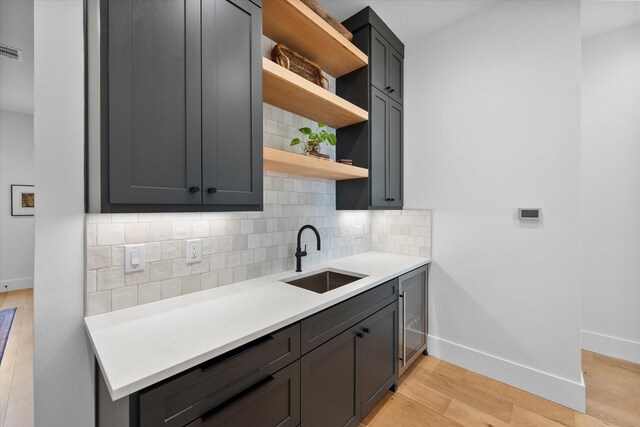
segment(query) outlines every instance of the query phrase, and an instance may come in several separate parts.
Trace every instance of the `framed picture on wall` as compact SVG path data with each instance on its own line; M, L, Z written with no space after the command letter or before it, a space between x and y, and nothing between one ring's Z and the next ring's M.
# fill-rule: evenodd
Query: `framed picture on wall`
M33 185L11 185L11 202L12 216L34 216L35 206L35 194Z

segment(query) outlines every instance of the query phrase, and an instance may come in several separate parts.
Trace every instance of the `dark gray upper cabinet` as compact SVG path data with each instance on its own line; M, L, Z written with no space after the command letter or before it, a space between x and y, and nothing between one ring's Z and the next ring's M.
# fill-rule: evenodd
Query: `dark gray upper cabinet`
M371 35L369 65L371 72L371 85L384 92L397 102L402 103L403 83L403 57L376 29L371 27Z
M369 65L371 72L371 84L382 91L388 90L389 84L389 77L388 60L390 53L390 45L379 32L374 29L371 29L371 47L369 57Z
M204 203L212 205L260 205L262 201L262 113L261 52L261 13L259 8L247 0L228 0L224 1L206 0L202 2L202 67L203 97L202 101L203 115L203 173Z
M101 0L101 93L100 212L259 210L262 206L262 100L261 53L261 8L249 0Z
M389 54L388 60L389 72L389 77L388 92L393 100L401 104L403 103L403 63L404 59L402 55L393 48L391 48Z
M387 123L388 121L389 133L387 146L388 152L387 170L388 188L387 193L389 206L400 208L403 206L403 106L391 100L388 105L389 106Z
M403 205L403 75L404 45L371 8L367 7L342 23L354 34L353 42L359 49L368 54L369 65L337 79L336 94L369 111L369 121L338 129L337 158L351 158L355 166L369 168L369 178L337 182L336 209L401 209Z
M388 168L389 164L388 159L389 149L388 144L390 124L388 120L391 100L380 91L372 87L371 94L371 108L369 112L370 128L370 156L371 160L370 175L370 203L372 207L387 207L389 197L388 192Z
M159 3L146 0L112 1L108 3L109 23L108 73L109 85L108 109L109 115L109 202L116 204L201 204L201 192L190 192L190 187L201 187L200 76L199 54L200 48L200 31L199 6L193 3L176 1Z

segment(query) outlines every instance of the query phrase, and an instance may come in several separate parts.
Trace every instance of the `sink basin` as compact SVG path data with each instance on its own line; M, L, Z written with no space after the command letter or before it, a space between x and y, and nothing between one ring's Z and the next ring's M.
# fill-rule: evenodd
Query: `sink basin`
M286 283L301 288L318 293L323 293L340 287L358 280L367 276L356 273L328 269L310 273L306 275L299 275L282 281Z

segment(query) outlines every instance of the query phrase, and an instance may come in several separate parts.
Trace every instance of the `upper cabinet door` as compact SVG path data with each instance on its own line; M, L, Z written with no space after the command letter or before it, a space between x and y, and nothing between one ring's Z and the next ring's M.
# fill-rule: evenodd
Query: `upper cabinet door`
M262 22L261 9L248 0L202 0L202 134L203 174L203 200L204 204L229 205L258 205L262 203L262 90L261 45Z
M369 113L370 135L370 164L369 168L370 196L369 205L374 208L383 208L388 206L387 195L388 152L387 147L387 143L389 131L388 115L390 100L386 95L374 88L371 88L371 104Z
M388 180L388 202L390 207L403 207L403 111L403 107L394 101L390 101L388 117L389 136L387 145L388 161L388 168L387 172Z
M108 35L109 127L109 202L117 204L198 204L202 203L201 180L200 36L200 5L198 0L130 0L108 2Z
M393 48L389 48L389 82L388 86L389 88L387 92L393 100L401 104L403 103L403 57Z
M386 93L389 89L389 76L388 59L391 48L388 42L375 29L371 28L371 47L369 59L369 64L371 76L371 84L380 90Z

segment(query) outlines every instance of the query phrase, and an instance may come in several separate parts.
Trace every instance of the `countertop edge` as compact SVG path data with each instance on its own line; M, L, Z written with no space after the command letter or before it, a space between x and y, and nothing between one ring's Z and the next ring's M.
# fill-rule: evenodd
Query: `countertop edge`
M90 318L94 316L84 318L85 327L95 356L112 400L115 401L126 397L143 389L194 367L212 358L216 357L265 335L274 332L330 307L335 305L406 273L433 262L431 258L422 258L422 261L397 270L392 273L378 278L373 282L340 296L333 300L321 304L290 317L256 330L237 339L208 351L192 357L165 369L161 370L129 383L114 387L105 372L104 367L91 334ZM245 282L237 282L241 284Z

